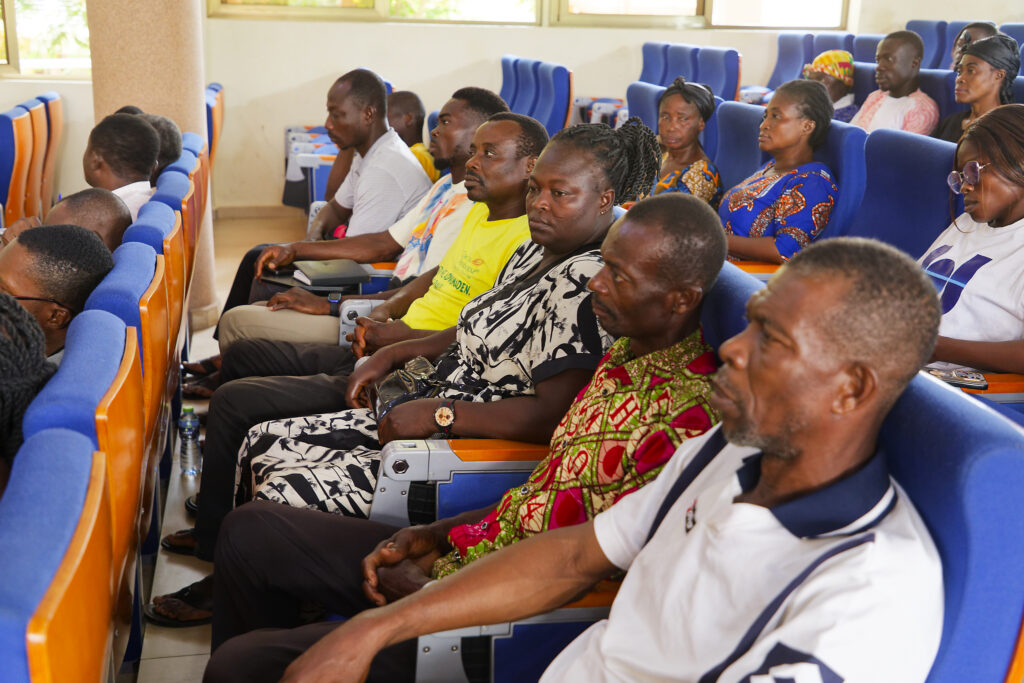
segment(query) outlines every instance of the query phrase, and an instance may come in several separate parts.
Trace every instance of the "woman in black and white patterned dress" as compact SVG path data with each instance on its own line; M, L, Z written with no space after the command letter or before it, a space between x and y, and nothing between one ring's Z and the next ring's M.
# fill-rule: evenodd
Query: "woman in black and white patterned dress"
M350 377L347 411L261 423L250 430L240 451L237 476L238 499L255 498L361 517L367 516L377 478L381 445L397 438L426 438L440 430L434 414L444 400L454 413L453 436L517 439L545 443L577 392L582 388L613 339L597 325L586 283L601 267L600 244L613 220L613 205L647 195L658 173L658 148L652 132L633 119L617 131L602 124L585 124L562 131L553 138L536 162L528 187L526 201L532 239L515 251L491 290L470 301L461 312L457 327L424 338L402 342L381 349ZM395 407L378 425L373 410L366 407L365 389L418 355L436 360L435 377L445 383L439 398L413 400Z

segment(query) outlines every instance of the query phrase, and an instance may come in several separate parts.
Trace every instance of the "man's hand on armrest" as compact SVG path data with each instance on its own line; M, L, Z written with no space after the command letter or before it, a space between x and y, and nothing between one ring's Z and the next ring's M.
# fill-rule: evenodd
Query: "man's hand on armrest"
M290 666L282 680L289 683L320 680L359 681L364 679L377 652L390 645L425 634L477 625L500 623L524 618L556 609L618 569L603 554L594 532L593 520L580 525L553 530L536 535L477 560L454 574L387 606L364 611L323 638Z
M304 289L298 287L294 287L288 290L275 294L267 303L268 308L273 311L287 309L313 315L330 315L330 305L326 298L320 297Z
M307 232L306 241L322 240L332 236L338 226L347 222L352 214L352 210L341 206L331 199L315 217Z

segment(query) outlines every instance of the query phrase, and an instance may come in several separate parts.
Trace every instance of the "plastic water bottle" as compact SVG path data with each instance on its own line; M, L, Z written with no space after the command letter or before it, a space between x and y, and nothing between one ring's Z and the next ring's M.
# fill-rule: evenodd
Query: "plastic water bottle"
M199 420L192 407L184 407L179 418L180 458L180 465L182 474L189 477L196 477L201 470L201 454L199 444L199 435L200 427Z

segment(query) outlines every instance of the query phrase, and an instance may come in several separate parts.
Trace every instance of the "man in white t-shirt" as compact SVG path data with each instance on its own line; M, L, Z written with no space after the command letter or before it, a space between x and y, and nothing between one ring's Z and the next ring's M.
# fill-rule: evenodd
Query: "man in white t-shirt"
M152 196L154 189L150 183L150 177L157 166L160 147L159 134L143 117L126 114L113 114L106 117L91 131L83 158L83 170L86 182L92 187L110 190L126 204L131 214L132 221L136 220L139 209Z
M723 366L713 379L712 403L722 415L722 427L681 447L655 481L585 524L548 531L495 552L391 605L363 612L342 625L316 624L283 631L260 630L225 642L215 653L210 666L228 656L240 680L276 680L287 662L306 649L286 670L284 680L379 680L370 664L378 653L394 665L393 650L380 650L422 634L524 618L559 607L607 576L628 569L608 618L593 625L566 648L547 669L544 681L710 680L728 682L796 680L924 682L939 645L943 615L942 567L927 530L908 498L890 476L876 442L883 418L934 347L940 312L934 288L912 259L875 241L839 238L814 244L796 255L748 304L748 328L719 348Z
M919 35L911 31L902 30L891 33L877 45L875 80L880 88L868 96L851 123L871 132L880 129L896 129L928 135L933 131L939 119L938 107L934 100L920 90L918 86L918 79L923 51L923 43Z

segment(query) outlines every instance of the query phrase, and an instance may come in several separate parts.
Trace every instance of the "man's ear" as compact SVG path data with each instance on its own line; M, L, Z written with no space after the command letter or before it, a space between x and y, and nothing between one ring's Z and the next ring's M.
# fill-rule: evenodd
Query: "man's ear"
M851 413L875 399L879 391L880 380L876 370L859 362L852 363L843 371L838 390L832 404L832 414L841 415Z
M529 156L526 160L526 173L528 177L531 174L535 166L538 156Z
M70 311L66 308L56 304L48 303L49 310L46 311L45 326L51 329L58 330L67 328L73 317Z
M699 285L691 284L672 292L672 311L679 315L685 314L694 310L699 307L703 297L703 290Z
M91 170L100 170L105 166L105 162L102 156L94 149L89 148L86 157L87 164Z

